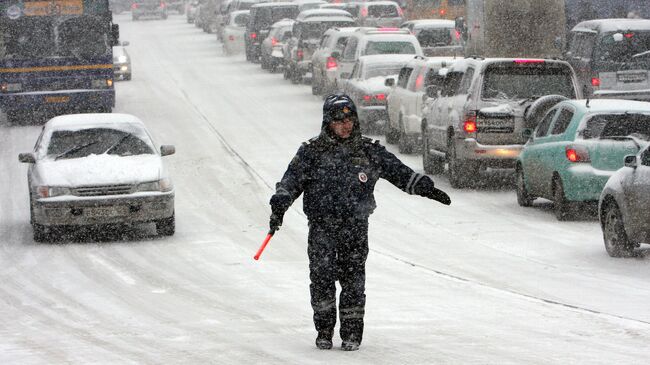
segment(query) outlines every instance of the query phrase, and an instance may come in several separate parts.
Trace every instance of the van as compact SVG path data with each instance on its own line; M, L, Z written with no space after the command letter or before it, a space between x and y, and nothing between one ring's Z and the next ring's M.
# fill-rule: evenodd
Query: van
M582 22L576 25L571 32L571 38L566 58L576 71L582 88L587 91L588 96L600 98L619 98L646 101L650 101L650 20L638 19L601 19Z
M260 54L260 46L262 42L268 34L272 24L283 19L295 19L299 12L298 4L289 2L275 2L271 3L263 3L250 6L250 16L245 35L245 46L246 60L251 61L258 61Z

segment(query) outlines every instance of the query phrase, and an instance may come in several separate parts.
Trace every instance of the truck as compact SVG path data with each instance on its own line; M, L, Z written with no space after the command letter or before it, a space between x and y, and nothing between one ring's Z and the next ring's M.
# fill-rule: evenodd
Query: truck
M456 18L456 27L464 42L466 56L495 57L517 57L558 58L562 56L566 38L565 0L466 0L466 18Z
M0 109L12 124L33 119L40 114L60 114L86 112L110 112L115 103L115 91L113 85L113 47L119 43L119 26L113 23L109 0L0 0Z

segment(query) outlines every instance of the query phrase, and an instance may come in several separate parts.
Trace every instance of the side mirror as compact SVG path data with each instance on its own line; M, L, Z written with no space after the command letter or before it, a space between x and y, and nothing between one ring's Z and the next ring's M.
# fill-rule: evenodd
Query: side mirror
M162 145L161 144L160 149L161 156L166 156L171 155L175 153L175 146L173 145Z
M638 164L637 163L637 159L635 155L626 155L624 158L624 166L627 167L633 168L637 168Z
M351 75L351 73L349 72L343 72L340 74L340 78L343 79L350 79Z
M36 162L35 157L33 153L20 153L18 157L19 161L22 163L34 163Z
M388 87L393 87L395 84L395 79L391 77L387 78L386 77L384 84Z
M125 41L121 42L121 44L124 48L125 47L130 45L130 42L128 41Z
M331 57L335 58L335 59L339 60L341 56L340 52L336 51L334 51L331 53Z
M524 128L521 133L524 140L529 140L532 138L533 134L533 130L529 128Z
M111 27L111 46L115 46L119 45L119 25L117 24L112 24Z

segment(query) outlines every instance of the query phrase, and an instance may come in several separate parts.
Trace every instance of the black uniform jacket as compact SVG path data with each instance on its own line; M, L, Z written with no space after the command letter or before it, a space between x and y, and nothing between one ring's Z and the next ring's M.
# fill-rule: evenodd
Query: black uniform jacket
M352 138L348 141L336 141L326 133L321 134L302 144L289 166L282 179L276 186L276 194L289 194L292 202L304 192L303 209L309 220L330 219L366 218L377 208L373 193L375 185L379 178L385 179L409 194L413 194L413 188L423 175L416 173L376 141L366 137Z

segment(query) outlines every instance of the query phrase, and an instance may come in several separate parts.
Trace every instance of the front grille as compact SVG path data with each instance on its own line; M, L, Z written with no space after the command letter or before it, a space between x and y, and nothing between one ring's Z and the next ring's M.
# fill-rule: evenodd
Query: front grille
M40 80L40 82L29 85L27 91L57 91L62 90L81 89L85 89L89 88L90 84L89 79L79 78L67 78L69 79L47 80Z
M508 118L479 118L477 125L477 133L514 133L514 118L510 117Z
M93 186L83 187L79 187L74 190L74 195L79 196L96 196L115 195L119 195L130 194L133 190L133 185L127 184L120 185Z

